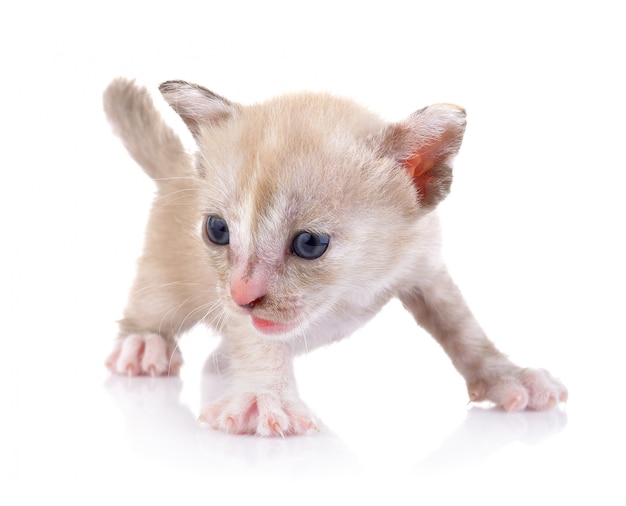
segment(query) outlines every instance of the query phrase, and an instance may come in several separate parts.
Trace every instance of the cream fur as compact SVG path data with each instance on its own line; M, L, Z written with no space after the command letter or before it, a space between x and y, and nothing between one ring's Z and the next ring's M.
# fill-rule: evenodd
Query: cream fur
M461 144L465 123L465 111L442 103L416 112L401 123L390 125L353 102L324 94L294 94L247 107L232 103L199 86L175 80L161 85L161 93L190 129L199 149L193 158L155 107L147 90L130 80L116 79L104 94L105 109L112 125L135 160L155 180L158 190L147 228L145 247L131 296L121 322L119 341L107 364L114 372L126 374L169 373L163 366L175 352L174 339L201 321L216 329L223 337L218 354L232 385L224 397L208 406L200 417L215 428L240 433L271 435L304 432L315 425L298 396L291 363L293 355L345 337L369 320L393 297L398 297L421 325L437 339L467 382L471 400L489 399L509 410L550 408L567 398L567 390L545 371L521 369L498 351L481 330L441 260L439 223L434 208L450 189L452 161ZM330 235L329 248L320 258L308 261L290 252L291 240L300 231ZM206 216L217 215L228 223L230 244L214 245L204 234ZM279 331L258 330L259 321L271 321ZM236 292L251 304L236 304L231 294ZM419 163L414 175L403 168ZM154 335L163 339L164 346L155 346ZM172 361L178 369L180 358L176 355ZM149 350L151 360L142 360Z

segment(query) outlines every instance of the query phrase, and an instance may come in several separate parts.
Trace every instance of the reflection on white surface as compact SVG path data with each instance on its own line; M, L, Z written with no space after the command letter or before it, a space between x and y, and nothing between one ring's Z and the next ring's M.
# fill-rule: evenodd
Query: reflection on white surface
M182 383L179 378L129 378L111 375L106 382L106 389L117 407L123 414L125 429L133 448L144 457L193 468L197 467L217 470L221 472L261 471L280 470L289 474L352 472L362 470L357 457L332 431L332 427L322 426L322 433L312 432L304 437L264 438L252 436L230 435L200 427L192 410L180 402ZM496 409L472 407L461 424L429 455L415 465L415 470L421 472L451 471L476 466L506 446L519 442L528 445L540 444L559 432L567 425L567 414L561 409L545 412L525 412L508 414ZM317 465L324 461L323 468Z
M445 439L436 450L417 465L417 469L423 472L431 472L470 469L480 464L507 446L516 443L535 445L544 442L565 428L567 421L566 411L558 409L547 412L532 412L504 413L500 410L472 407L461 425L457 428Z
M145 456L168 463L176 461L179 466L217 471L221 473L269 472L277 469L289 475L305 475L319 472L317 465L321 460L326 462L322 472L329 473L355 469L355 459L340 441L325 427L323 436L313 431L304 437L264 438L252 436L230 435L201 426L197 422L197 414L192 413L191 408L180 403L181 380L177 378L126 378L117 376L108 378L106 385L107 391L123 414L128 437L137 451Z

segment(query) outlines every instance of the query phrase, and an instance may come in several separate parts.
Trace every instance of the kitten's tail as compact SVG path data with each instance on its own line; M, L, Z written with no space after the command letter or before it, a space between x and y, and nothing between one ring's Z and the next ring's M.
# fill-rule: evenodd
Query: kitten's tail
M192 165L192 156L188 153L176 132L165 122L163 117L156 107L148 90L129 79L120 77L112 81L103 93L103 101L105 113L113 128L132 157L150 177L157 181L177 177L189 175Z

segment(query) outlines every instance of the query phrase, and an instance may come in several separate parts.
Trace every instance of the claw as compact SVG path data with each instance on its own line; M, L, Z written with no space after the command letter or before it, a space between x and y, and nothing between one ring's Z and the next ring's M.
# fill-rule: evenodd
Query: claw
M285 438L285 436L279 424L277 422L273 424L272 427L276 433L277 432L282 438Z
M524 406L525 400L523 395L519 394L513 397L506 402L502 406L505 411L509 413L522 410Z
M321 433L321 429L320 428L315 422L311 421L309 424L309 429L311 429L316 431L319 433Z
M156 369L154 365L151 365L148 369L148 371L150 375L152 378L156 377Z
M235 420L231 417L227 417L224 423L226 430L227 435L235 425Z

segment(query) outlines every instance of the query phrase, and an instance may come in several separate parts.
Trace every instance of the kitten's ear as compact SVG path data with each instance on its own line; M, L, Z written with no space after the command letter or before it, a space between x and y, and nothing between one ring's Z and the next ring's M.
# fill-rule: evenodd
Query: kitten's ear
M466 125L465 111L458 106L447 104L436 104L417 111L400 123L391 125L383 132L380 150L384 156L392 157L407 170L420 196L420 204L425 207L434 207L449 194L452 181L452 162L461 145Z
M236 105L203 87L195 84L176 80L178 81L166 81L159 86L160 91L165 99L174 110L183 120L195 138L197 138L203 126L215 123L231 117L237 109Z

